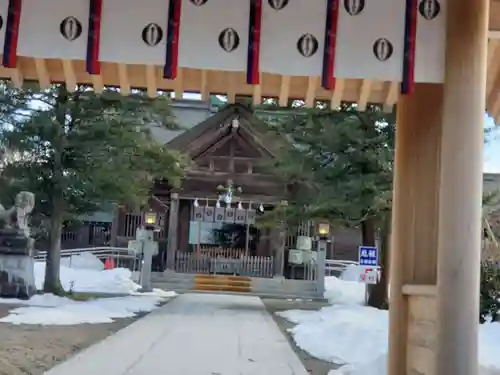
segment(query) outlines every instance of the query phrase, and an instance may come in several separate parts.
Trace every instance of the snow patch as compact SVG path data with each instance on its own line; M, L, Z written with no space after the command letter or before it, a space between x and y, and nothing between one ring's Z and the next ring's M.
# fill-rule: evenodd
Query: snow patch
M137 290L141 287L131 279L131 271L123 268L117 268L109 270L103 270L88 268L71 268L61 264L60 273L60 278L63 289L69 291L91 293L128 294ZM36 262L34 267L36 288L42 291L45 275L45 262Z
M158 304L165 300L165 297L151 295L147 296L130 296L110 298L103 298L80 302L66 298L49 295L38 295L27 301L16 301L24 306L11 310L9 315L0 319L0 322L16 324L57 325L70 325L85 324L110 323L119 318L128 318L133 317L138 313L145 312L149 312L156 308ZM0 300L2 304L6 300Z
M328 375L387 375L388 331L389 316L387 311L363 306L365 288L364 284L356 282L359 272L356 266L349 266L340 278L330 277L325 278L325 296L333 304L318 311L292 310L276 313L297 325L289 330L298 347L315 357L330 362L343 365L340 369L331 371ZM479 335L479 355L480 375L500 375L500 323L488 323L480 326Z
M139 313L152 311L159 304L169 298L176 296L176 292L156 289L148 293L138 293L140 286L131 280L131 273L128 269L118 268L110 270L104 270L98 263L103 264L98 258L91 254L77 256L73 256L71 261L67 261L61 265L60 274L61 284L66 291L105 294L122 294L127 296L110 298L102 298L85 301L75 301L68 298L47 294L33 296L30 300L0 299L0 304L8 304L21 306L10 311L9 315L1 319L0 322L16 324L61 325L67 325L107 323L113 322L115 319L132 317ZM43 289L45 273L45 262L36 262L35 267L35 280L37 289Z

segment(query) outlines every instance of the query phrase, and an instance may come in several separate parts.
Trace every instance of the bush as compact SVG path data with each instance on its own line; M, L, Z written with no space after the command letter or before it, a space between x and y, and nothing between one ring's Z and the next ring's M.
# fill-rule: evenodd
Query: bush
M500 321L500 267L498 263L490 260L481 262L480 295L480 323L484 323L488 320L496 321Z

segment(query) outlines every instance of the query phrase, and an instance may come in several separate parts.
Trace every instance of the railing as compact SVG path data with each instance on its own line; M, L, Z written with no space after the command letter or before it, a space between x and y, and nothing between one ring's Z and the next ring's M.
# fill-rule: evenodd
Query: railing
M341 273L349 266L354 265L358 265L358 262L345 260L338 260L326 259L325 264L325 275L328 276L340 276Z
M242 256L238 258L228 258L220 256L213 257L197 253L192 253L176 252L175 267L176 272L187 273L218 274L231 274L243 276L258 277L266 277L271 278L274 274L274 257L252 256Z
M90 247L86 248L80 248L64 250L61 250L61 258L70 258L70 268L71 266L71 257L75 255L80 255L84 253L90 253L102 260L109 258L113 259L116 267L121 267L128 268L132 271L138 270L140 265L140 255L130 252L129 248L113 247ZM35 256L35 261L46 261L47 257L47 251L39 251Z
M289 264L289 269L287 274L289 278L297 280L306 280L311 281L316 280L317 276L317 264L315 260L310 261L299 264Z

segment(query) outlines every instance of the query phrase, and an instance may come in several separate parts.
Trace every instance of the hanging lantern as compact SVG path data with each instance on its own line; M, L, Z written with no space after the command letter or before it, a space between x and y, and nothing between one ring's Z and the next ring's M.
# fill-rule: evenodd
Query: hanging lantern
M324 221L319 221L316 227L316 232L320 239L327 239L330 233L330 225L328 222Z
M146 212L144 216L144 221L146 225L155 225L156 223L156 218L157 220L156 213L151 211L150 212Z

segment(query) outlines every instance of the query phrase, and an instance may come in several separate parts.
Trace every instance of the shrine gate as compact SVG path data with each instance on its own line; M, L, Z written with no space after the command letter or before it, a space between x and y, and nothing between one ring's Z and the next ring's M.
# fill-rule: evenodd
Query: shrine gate
M199 92L204 99L210 94L225 94L231 103L238 96L251 96L257 105L263 97L276 97L283 106L291 99L301 99L312 108L317 100L327 101L335 109L341 101L356 102L361 111L370 103L381 103L388 112L398 103L392 246L389 374L475 375L478 370L478 322L482 152L484 110L497 119L500 114L500 47L500 2L493 0L227 0L0 0L0 50L3 54L0 77L11 79L16 86L35 79L43 88L53 82L65 82L70 90L78 84L91 84L98 93L106 86L118 86L125 95L135 88L143 88L153 98L159 90L173 91L178 98L185 92Z

